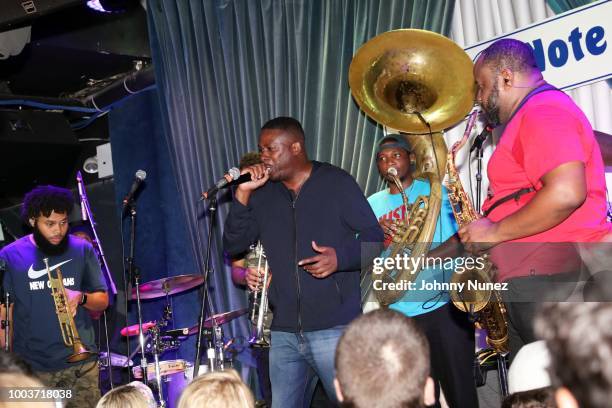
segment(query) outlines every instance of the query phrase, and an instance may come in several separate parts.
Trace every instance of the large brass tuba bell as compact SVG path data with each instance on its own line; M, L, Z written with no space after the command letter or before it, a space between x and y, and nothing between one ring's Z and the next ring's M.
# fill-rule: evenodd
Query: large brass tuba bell
M374 120L389 128L406 133L416 158L416 166L414 177L428 179L431 188L429 197L419 197L416 202L422 203L420 214L427 214L406 222L405 230L414 232L401 234L401 239L395 241L387 251L391 257L401 253L417 258L426 255L430 247L440 209L442 189L441 184L445 170L447 150L441 131L459 123L473 107L475 90L471 59L457 44L442 35L424 30L402 29L380 34L363 45L354 56L349 69L349 82L352 94L361 109ZM387 284L403 281L414 281L421 267L409 267L402 270L388 271L379 276L371 276L372 280L378 279ZM405 292L401 290L377 290L375 293L379 303L385 306L400 300ZM361 285L372 286L365 276ZM371 298L371 294L364 293L364 298Z
M458 45L448 38L433 32L415 29L402 29L383 33L366 42L356 53L349 68L349 82L352 94L362 110L375 121L393 129L412 134L426 134L430 131L416 113L420 114L424 120L430 124L432 132L438 132L449 128L461 121L472 108L474 101L474 79L472 70L473 66L471 59Z

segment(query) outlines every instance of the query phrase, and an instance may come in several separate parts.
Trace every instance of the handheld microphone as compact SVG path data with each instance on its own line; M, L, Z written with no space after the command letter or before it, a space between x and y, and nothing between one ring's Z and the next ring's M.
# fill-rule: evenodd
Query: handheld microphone
M146 172L143 170L138 170L135 175L135 178L130 189L128 193L123 200L123 207L125 208L133 199L136 192L142 183L146 178Z
M489 137L492 133L495 127L491 124L487 124L479 135L475 138L473 143L470 149L470 153L474 151L475 149L479 149L483 147L482 146L487 137Z
M223 177L216 182L214 186L210 187L206 192L203 192L200 201L207 199L218 192L221 189L231 186L241 184L245 182L251 181L251 173L246 173L241 175L239 169L233 166Z

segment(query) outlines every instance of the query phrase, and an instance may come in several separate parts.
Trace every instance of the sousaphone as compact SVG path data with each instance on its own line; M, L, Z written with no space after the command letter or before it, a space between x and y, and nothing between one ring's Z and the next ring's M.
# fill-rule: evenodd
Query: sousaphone
M411 257L425 256L430 247L441 205L441 184L445 170L447 149L441 132L459 123L473 107L475 92L472 60L457 44L445 37L433 32L415 29L401 29L380 34L366 43L358 50L351 63L349 71L349 83L353 97L364 112L378 123L405 134L416 157L415 177L428 180L431 188L429 196L417 198L418 206L402 231L394 237L394 242L386 251L386 257L407 252ZM405 269L386 271L381 275L372 275L371 279L378 279L387 284L402 281L414 281L421 268L410 266ZM375 293L379 303L385 306L398 301L404 294L404 290L376 290ZM363 300L370 296L369 288L371 284L367 276L362 281Z

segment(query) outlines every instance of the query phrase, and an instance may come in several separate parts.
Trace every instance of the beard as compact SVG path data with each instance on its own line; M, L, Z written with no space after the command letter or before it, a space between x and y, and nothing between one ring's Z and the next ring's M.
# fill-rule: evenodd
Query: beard
M41 233L35 224L33 231L33 237L35 242L37 246L45 255L54 256L63 254L67 250L68 244L68 233L63 238L57 245L53 244L46 239Z
M486 103L486 107L484 107L485 113L489 123L495 126L499 125L501 122L499 115L499 106L498 102L499 96L499 88L496 83L491 93L487 99Z

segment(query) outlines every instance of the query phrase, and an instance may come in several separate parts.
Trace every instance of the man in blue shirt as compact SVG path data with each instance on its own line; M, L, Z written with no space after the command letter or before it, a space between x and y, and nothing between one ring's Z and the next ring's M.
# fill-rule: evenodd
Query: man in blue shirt
M3 288L8 291L13 302L8 311L11 317L12 351L27 362L46 386L70 390L71 396L65 407L94 407L100 397L98 385L98 374L93 325L89 312L103 311L108 305L107 286L102 276L99 263L92 246L84 239L68 234L68 216L73 206L74 198L70 190L52 186L40 186L25 195L22 214L23 218L33 229L33 234L25 236L0 250L0 260L5 261L6 269L3 280ZM73 352L73 348L65 346L49 284L47 264L52 277L56 278L61 269L69 310L72 314L80 338L86 349L95 353L82 361L71 363L66 360ZM4 333L0 333L0 345L4 344ZM3 307L0 313L4 316L6 312Z
M477 407L478 404L473 373L474 349L474 326L468 322L467 315L449 304L449 296L447 291L422 289L423 283L448 282L454 270L442 267L446 262L439 262L435 267L422 269L414 280L413 290L407 290L403 297L389 307L415 319L427 336L431 351L431 375L436 384L436 399L438 399L440 386L450 407ZM412 178L411 161L414 157L407 142L403 136L396 134L386 136L379 142L376 157L378 171L387 183L387 188L372 195L368 200L385 234L385 244L389 243L396 232L398 222L403 223L410 212L410 208L405 208L399 189L388 175L389 168L394 167L410 204L414 203L418 196L428 196L430 191L429 182ZM442 187L442 203L430 251L426 258L448 260L458 255L460 246L456 233L457 227L449 201L446 189ZM386 256L389 252L385 250L381 256Z

